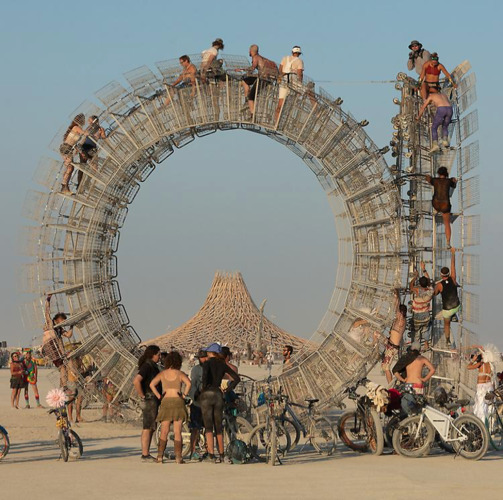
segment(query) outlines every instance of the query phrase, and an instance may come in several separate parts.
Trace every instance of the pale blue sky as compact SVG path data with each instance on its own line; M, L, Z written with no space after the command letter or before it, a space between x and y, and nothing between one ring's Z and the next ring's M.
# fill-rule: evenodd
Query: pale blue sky
M23 259L18 256L17 235L22 223L21 210L27 189L37 189L31 179L40 156L47 154L47 145L78 105L111 80L121 79L121 74L139 66L204 50L216 36L225 39L225 53L246 55L249 44L258 43L263 54L278 61L296 44L302 45L306 71L314 80L345 81L389 80L405 69L410 39L417 38L429 49L438 51L448 69L469 58L476 73L480 124L482 212L483 216L481 338L502 345L499 324L502 232L501 228L502 192L499 152L502 108L498 89L503 76L500 59L501 4L496 1L425 1L413 3L356 1L351 3L282 1L229 2L93 1L78 4L60 1L2 3L0 11L2 59L0 136L2 177L0 202L1 252L0 308L2 319L0 338L16 344L27 343L33 334L22 329L17 307L25 298L16 292L16 268ZM139 192L122 233L119 257L121 292L133 325L144 339L155 336L188 320L201 305L216 269L241 270L256 302L268 298L266 313L283 328L306 337L316 328L328 304L333 287L337 260L335 228L326 198L311 172L298 158L274 142L247 132L228 132L198 140L163 163ZM329 92L344 99L343 109L369 121L368 132L379 147L388 144L392 130L390 120L397 108L391 102L396 93L392 85L322 84Z

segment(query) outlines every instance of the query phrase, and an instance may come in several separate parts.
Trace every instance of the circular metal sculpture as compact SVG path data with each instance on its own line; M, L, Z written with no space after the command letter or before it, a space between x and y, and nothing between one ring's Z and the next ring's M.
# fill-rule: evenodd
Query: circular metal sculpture
M39 224L26 228L30 255L36 259L24 271L25 290L39 295L31 307L41 327L45 293L53 293L53 310L67 311L68 317L62 326L74 326L74 333L81 344L71 357L90 356L97 368L93 378L106 377L117 387L117 398L128 397L132 391L132 379L136 371L138 338L122 305L117 276L117 253L120 232L132 203L141 185L162 161L196 138L218 131L240 129L262 134L283 144L301 158L316 176L326 193L333 212L339 243L339 260L335 287L328 309L306 348L298 353L291 368L278 381L293 398L318 397L325 405L334 400L346 383L370 369L380 355L384 333L392 316L392 289L401 284L405 269L400 256L402 247L401 197L380 151L364 131L365 121L359 122L340 108L341 99L336 100L305 78L303 84L292 85L279 115L275 115L278 99L277 81L260 80L256 88L254 113L248 111L239 69L249 65L245 57L225 57L221 76L182 89L170 87L180 71L178 60L157 63L159 75L144 66L124 75L129 84L128 89L114 81L96 93L100 105L86 102L73 114L95 115L106 132L106 138L98 140L92 162L74 155L72 165L80 174L79 190L74 195L60 188L66 168L61 159L62 132L52 146L58 156L43 160L35 178L48 189L43 192L30 192L25 213Z

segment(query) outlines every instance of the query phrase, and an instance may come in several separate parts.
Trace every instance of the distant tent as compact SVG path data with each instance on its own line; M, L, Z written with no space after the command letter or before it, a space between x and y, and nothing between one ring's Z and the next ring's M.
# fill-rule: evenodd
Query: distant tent
M296 352L307 345L308 341L290 334L283 330L263 316L251 297L242 276L239 272L233 273L221 273L217 272L205 302L196 315L179 327L165 334L147 341L141 345L157 344L162 350L168 350L172 347L186 351L194 352L212 342L217 342L229 346L231 350L244 352L250 344L252 350L256 350L259 338L264 349L271 345L271 334L274 352L280 352L284 345L292 345ZM259 334L259 326L262 321L262 323Z

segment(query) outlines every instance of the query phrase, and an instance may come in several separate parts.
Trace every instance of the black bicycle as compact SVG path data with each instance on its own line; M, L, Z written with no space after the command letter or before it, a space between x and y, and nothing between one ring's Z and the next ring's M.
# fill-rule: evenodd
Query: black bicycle
M10 448L10 442L7 430L2 426L0 424L0 460L4 458L8 453Z
M318 415L316 411L315 404L320 400L312 398L306 399L307 406L296 403L290 401L287 395L281 394L281 399L284 403L282 414L275 418L279 425L285 429L290 435L291 439L291 445L287 451L292 451L298 444L302 435L313 447L318 453L330 456L334 452L337 442L337 435L330 420L324 416ZM306 425L302 420L294 411L294 407L299 408L305 413Z
M361 396L357 394L357 390L360 386L364 386L370 381L364 377L354 385L345 389L344 394L356 403L356 409L345 412L340 418L338 428L339 436L346 446L355 451L363 453L369 451L375 455L381 455L384 447L384 439L383 430L379 416L371 400L366 396Z

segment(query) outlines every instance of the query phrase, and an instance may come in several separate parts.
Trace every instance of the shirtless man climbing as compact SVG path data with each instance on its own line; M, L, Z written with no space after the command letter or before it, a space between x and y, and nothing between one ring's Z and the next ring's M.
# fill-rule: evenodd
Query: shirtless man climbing
M429 360L419 353L420 346L419 342L414 342L411 346L410 352L403 357L409 356L409 360L412 359L405 367L406 375L405 377L401 374L400 359L393 369L395 377L400 381L409 385L416 394L424 394L424 385L434 374L436 370ZM423 376L424 367L428 369L427 375Z
M179 62L183 69L181 73L177 79L169 86L177 89L181 89L191 85L191 97L195 97L196 85L197 67L191 62L190 57L186 55L182 55L179 59ZM165 101L165 105L169 105L171 101L171 97L168 92L168 96Z
M381 364L382 368L385 373L388 384L392 381L392 376L390 368L392 361L398 357L399 348L402 341L406 326L407 307L400 303L398 290L395 290L394 295L395 318L391 328L389 337L387 341Z
M430 149L430 153L434 153L440 150L440 147L438 137L438 128L442 125L442 131L441 142L443 147L450 147L449 136L449 132L448 128L452 120L453 112L452 106L447 96L432 89L428 97L424 102L418 113L417 121L419 120L424 112L427 106L431 104L436 107L436 113L433 119L431 128L432 144Z

